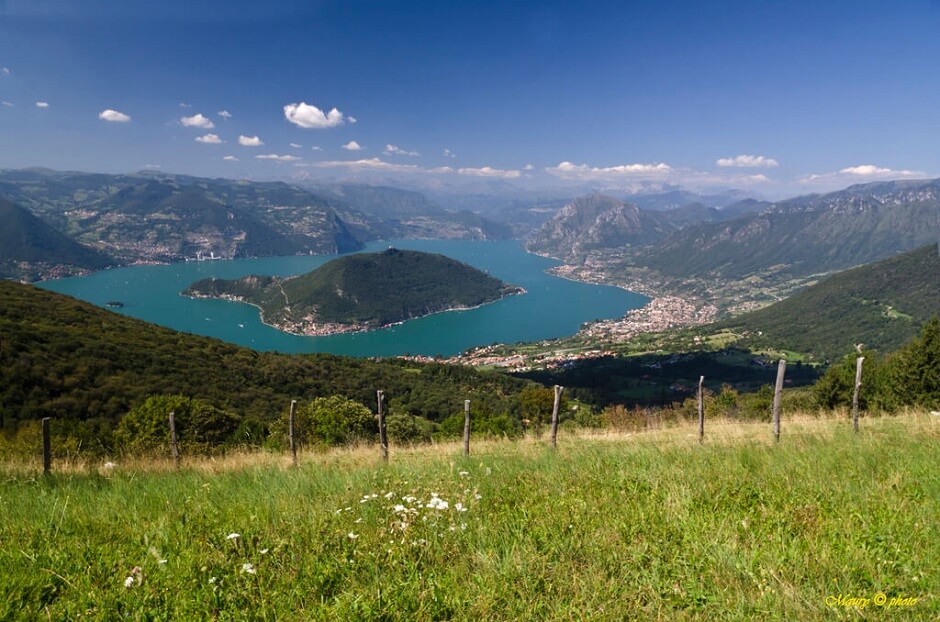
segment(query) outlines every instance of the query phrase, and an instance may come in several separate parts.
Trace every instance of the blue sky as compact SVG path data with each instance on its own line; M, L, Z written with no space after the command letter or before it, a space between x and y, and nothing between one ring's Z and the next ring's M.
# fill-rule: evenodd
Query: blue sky
M128 173L150 166L169 172L225 177L326 179L332 177L454 183L461 180L498 180L531 188L579 184L628 189L644 183L671 183L694 189L736 187L773 197L823 190L879 179L940 176L940 3L928 0L885 2L480 2L250 1L0 0L0 168L34 167Z

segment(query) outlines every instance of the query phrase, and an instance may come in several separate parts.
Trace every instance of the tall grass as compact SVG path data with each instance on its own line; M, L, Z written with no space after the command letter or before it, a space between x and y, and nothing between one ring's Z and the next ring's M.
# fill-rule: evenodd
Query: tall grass
M78 465L46 478L22 467L4 469L0 486L0 619L338 619L429 620L436 619L713 620L936 619L940 614L940 523L940 418L912 413L894 418L866 419L858 436L847 421L808 417L785 422L782 442L773 444L766 424L709 424L706 444L699 447L694 427L680 426L647 433L562 437L554 454L540 441L474 443L472 457L464 458L456 444L393 450L391 465L382 466L373 447L305 455L295 470L283 456L252 454L186 463L178 473L165 464ZM917 599L914 604L887 606L896 596ZM872 600L882 592L889 601L880 607Z

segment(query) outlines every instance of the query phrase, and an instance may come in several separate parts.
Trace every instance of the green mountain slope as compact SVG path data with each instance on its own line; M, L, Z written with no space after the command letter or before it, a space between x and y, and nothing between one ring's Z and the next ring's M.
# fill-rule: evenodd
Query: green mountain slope
M27 210L0 196L0 278L14 278L27 277L33 273L64 275L76 270L101 269L112 263L111 259L105 254L77 243L33 215Z
M914 251L836 274L782 301L760 310L742 315L718 324L718 328L746 334L745 344L755 348L768 346L812 354L819 359L834 360L852 351L855 343L864 343L866 347L884 351L893 351L918 334L923 324L932 316L940 312L940 256L936 243Z
M510 411L512 396L526 384L499 374L483 373L464 367L394 361L381 362L326 355L289 355L261 353L215 340L181 333L119 315L68 297L10 281L0 281L0 429L16 429L18 422L50 416L79 425L90 419L107 428L150 394L180 394L200 398L240 415L268 421L283 414L291 399L305 399L339 394L373 406L376 388L386 390L392 412L419 415L436 421L462 411L464 399L470 397L491 413Z
M209 279L196 282L185 291L186 295L235 298L259 306L265 321L288 331L309 334L337 331L337 324L353 329L375 328L449 309L473 307L497 300L520 290L465 264L438 254L390 249L384 252L351 255L334 260L307 274L287 279L274 277L250 276L232 281Z

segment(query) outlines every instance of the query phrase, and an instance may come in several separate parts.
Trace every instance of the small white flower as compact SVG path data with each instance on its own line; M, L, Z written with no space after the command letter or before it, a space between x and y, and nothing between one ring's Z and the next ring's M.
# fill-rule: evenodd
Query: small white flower
M109 470L114 469L117 465L113 462L109 461L104 463L103 467L105 470Z
M384 496L386 499L390 499L394 497L395 495L395 493L393 492L389 492L384 495Z
M468 476L471 474L467 471L459 471L459 476L464 477Z
M162 559L158 560L158 562L159 565L163 565L167 564L167 560L165 559Z
M351 532L348 534L348 538L352 540L358 539L359 537L359 535L354 533L355 532Z
M260 554L266 554L270 551L269 550L268 548L263 548L265 549L260 550Z
M404 505L400 504L396 504L393 509L393 511L397 513L403 512L407 509Z
M229 534L226 537L227 540L235 540L241 537L239 533L234 532Z
M125 588L129 588L133 587L135 580L133 576L128 576L124 581L124 586Z
M241 570L244 573L252 574L256 574L256 568L250 563L247 562L242 565Z
M459 512L463 512L467 511L467 510L466 506L465 508L462 503L459 502L455 504L455 509Z
M478 500L482 499L482 496L478 493L474 495L474 497L477 501Z
M360 524L362 522L362 518L360 517L353 522L356 524Z
M217 583L218 579L217 577L213 576L211 578L210 576L209 582L210 584L214 584Z

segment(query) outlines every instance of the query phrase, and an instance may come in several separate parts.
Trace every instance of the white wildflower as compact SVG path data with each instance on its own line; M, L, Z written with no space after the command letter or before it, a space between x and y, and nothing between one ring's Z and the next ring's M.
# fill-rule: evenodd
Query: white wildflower
M163 565L167 564L167 559L161 559L157 561L159 565Z
M384 496L386 499L390 499L394 497L395 495L395 493L390 491L391 492L387 492Z
M355 532L349 532L348 537L349 539L354 540L359 538L359 535L354 533Z
M241 569L242 573L252 574L256 574L256 569L253 564L247 562L242 565Z
M458 501L455 505L455 509L459 512L463 512L467 511L467 508L463 506L463 504L459 502Z
M393 509L394 512L398 513L405 512L407 508L404 505L400 504L396 504Z
M459 471L459 476L464 477L468 476L471 474L467 471Z
M226 537L227 540L235 540L241 537L239 533L231 532L233 533L228 534Z
M268 547L260 550L260 554L267 554L269 551Z
M135 580L133 576L128 576L124 581L124 586L125 588L129 588L133 587Z
M217 577L213 576L211 578L210 576L209 582L210 584L214 584L217 583L218 579Z

